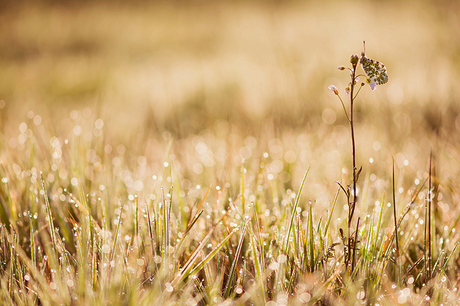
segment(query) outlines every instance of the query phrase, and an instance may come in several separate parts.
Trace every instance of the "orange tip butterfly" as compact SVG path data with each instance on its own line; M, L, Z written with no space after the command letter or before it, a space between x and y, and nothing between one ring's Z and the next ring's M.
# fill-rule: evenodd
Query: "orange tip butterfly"
M365 52L365 41L364 44L364 51L361 55L360 62L362 68L366 74L372 90L375 90L376 85L382 85L388 82L388 77L386 68L383 63L381 63L373 59L366 57Z

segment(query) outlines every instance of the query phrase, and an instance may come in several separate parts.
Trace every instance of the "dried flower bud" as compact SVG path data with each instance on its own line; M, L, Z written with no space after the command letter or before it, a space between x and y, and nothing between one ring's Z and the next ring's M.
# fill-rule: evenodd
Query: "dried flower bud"
M350 92L350 88L348 85L345 89L345 92L348 96Z
M331 85L328 87L335 95L339 95L339 92L336 86L335 85Z
M352 64L352 65L356 65L358 63L359 59L358 55L354 54L353 56L352 54L350 61Z
M343 71L341 70L345 70L347 68L343 66L340 66L336 69Z
M366 84L363 82L362 81L361 86L364 86Z

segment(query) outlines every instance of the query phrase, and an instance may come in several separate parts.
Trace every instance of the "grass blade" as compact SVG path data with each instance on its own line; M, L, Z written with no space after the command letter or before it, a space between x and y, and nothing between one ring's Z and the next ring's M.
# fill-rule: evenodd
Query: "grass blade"
M264 300L264 305L266 302L266 287L264 279L264 273L262 270L261 261L260 263L259 256L260 256L257 247L257 242L255 238L255 235L250 235L251 243L251 250L253 254L254 262L254 266L258 282L261 287L261 293Z
M233 260L229 273L225 291L224 298L228 298L229 297L233 281L235 276L238 260L241 254L241 252L244 240L246 229L250 219L248 219L245 224L244 226L241 234L239 243L236 251Z
M188 260L180 270L178 275L173 279L172 286L174 287L184 279L186 278L183 276L189 274L192 269L194 263L197 259L199 254L204 247L206 242L211 236L215 230L217 226L223 219L227 214L228 212L227 210L218 221L211 229L207 235L200 241L198 246L190 256L189 260Z
M454 247L447 259L443 266L441 270L442 273L445 273L448 264L456 250L456 249L458 246L460 242L457 242Z
M291 213L291 217L286 236L285 244L284 249L285 254L287 254L289 246L289 240L291 231L293 227L294 219L296 214L296 210L298 206L303 188L308 174L310 169L310 167L309 167L306 172L304 176L298 193L296 197L295 203L292 209Z
M314 271L314 261L315 263L314 256L314 246L313 227L313 223L312 208L312 204L310 201L309 210L309 224L308 229L309 233L308 233L310 257L310 272L313 273Z
M189 274L185 275L182 275L183 279L189 276L193 275L197 273L213 258L228 241L231 237L236 231L237 230L232 230L223 241L206 256Z
M50 230L50 234L52 241L54 253L55 252L57 251L56 245L55 234L54 223L53 221L51 209L48 197L48 194L46 190L44 178L42 173L40 173L41 180L42 184L43 195L45 200L46 209L48 217L49 221L48 219Z

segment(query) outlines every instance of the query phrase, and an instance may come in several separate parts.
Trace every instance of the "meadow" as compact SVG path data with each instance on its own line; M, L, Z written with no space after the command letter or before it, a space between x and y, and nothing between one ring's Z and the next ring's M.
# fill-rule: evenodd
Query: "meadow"
M173 2L47 1L0 2L0 305L191 305L459 305L460 157L460 6L454 1L329 1ZM385 63L390 81L373 91L362 76L355 86L353 133L356 148L353 155L350 117L349 70L337 70L339 66L352 67L350 56L361 53L366 40L366 55ZM328 88L335 85L344 103Z

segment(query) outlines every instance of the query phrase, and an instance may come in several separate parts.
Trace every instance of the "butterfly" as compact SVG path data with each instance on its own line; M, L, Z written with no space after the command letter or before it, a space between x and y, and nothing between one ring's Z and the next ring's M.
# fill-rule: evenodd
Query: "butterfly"
M386 68L383 63L381 63L373 59L367 58L364 51L361 55L360 63L369 80L370 80L370 85L373 90L375 89L375 84L380 85L384 84L388 82L388 77Z

